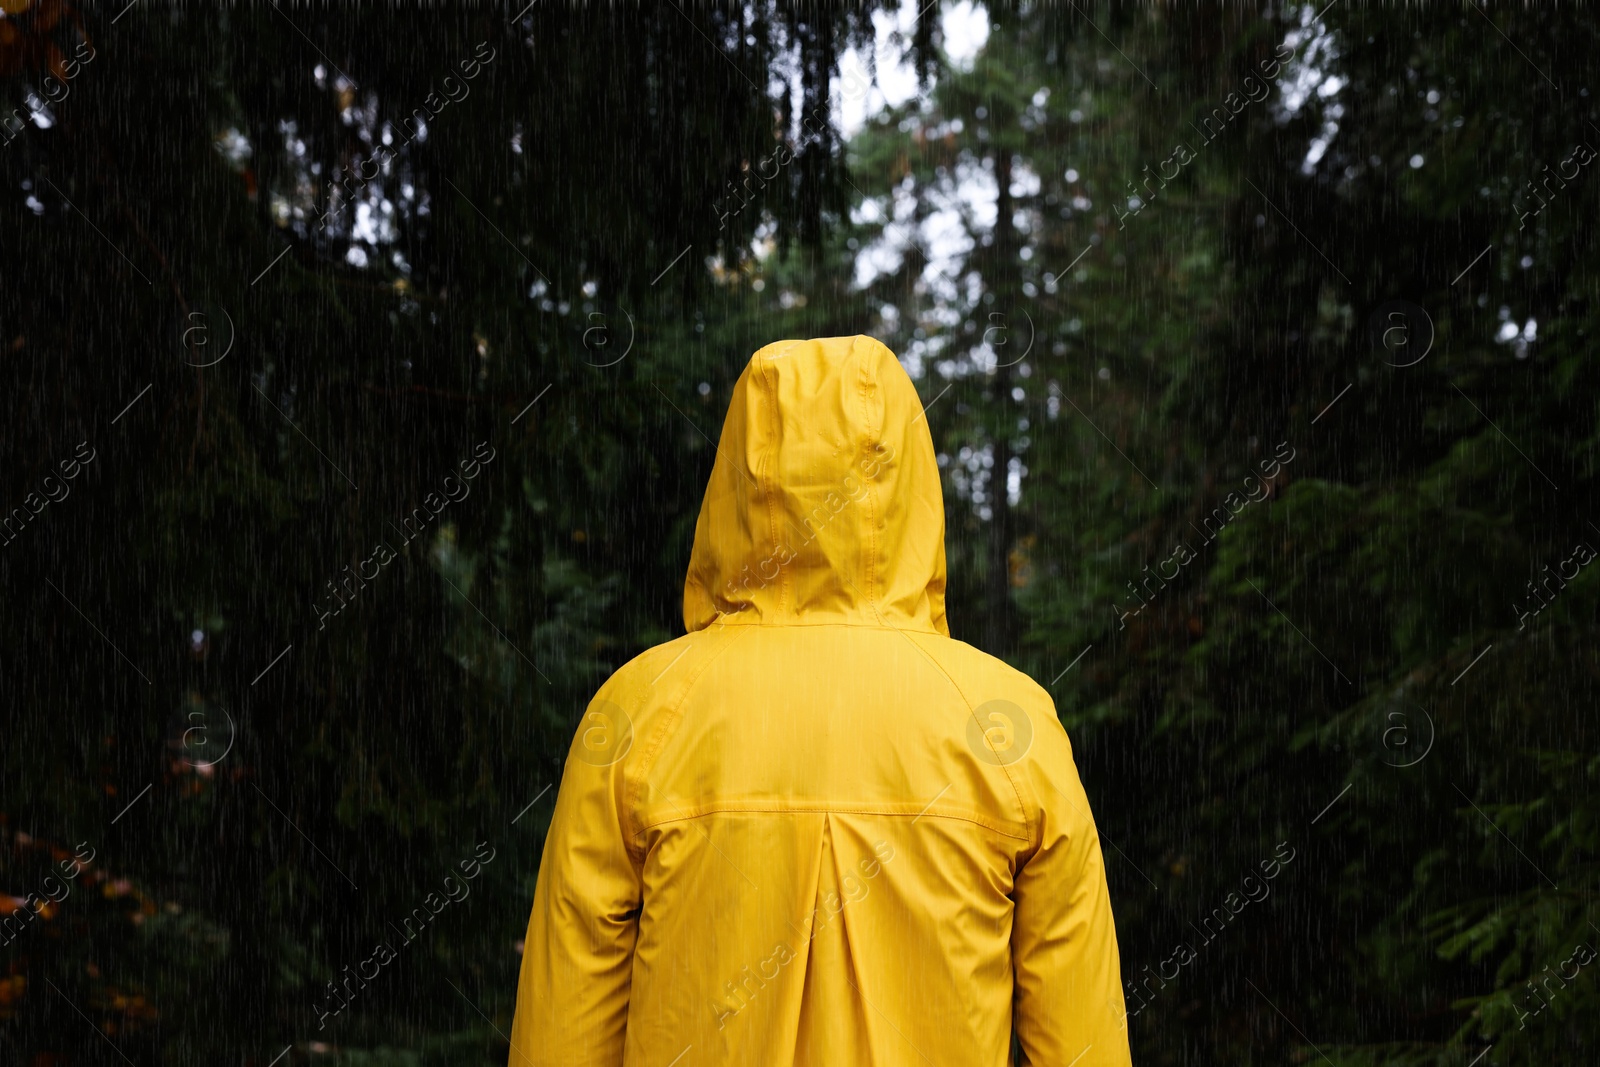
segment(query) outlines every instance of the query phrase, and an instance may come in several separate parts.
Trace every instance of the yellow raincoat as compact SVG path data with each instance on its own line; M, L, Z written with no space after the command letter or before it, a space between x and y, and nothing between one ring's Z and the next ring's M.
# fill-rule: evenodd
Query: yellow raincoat
M883 343L860 336L772 343L755 354L735 387L696 529L683 599L687 635L641 654L608 679L590 705L570 749L542 859L522 964L509 1061L512 1065L998 1067L1011 1062L1013 1026L1029 1065L1108 1067L1130 1063L1116 940L1099 842L1066 736L1046 691L1007 664L947 635L943 499L928 424L911 380Z

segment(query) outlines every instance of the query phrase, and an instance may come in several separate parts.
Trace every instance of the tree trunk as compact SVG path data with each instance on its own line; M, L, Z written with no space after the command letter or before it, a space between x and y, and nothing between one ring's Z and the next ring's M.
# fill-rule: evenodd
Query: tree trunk
M996 152L994 171L998 187L994 245L994 266L989 289L998 297L979 325L983 327L1004 326L1007 345L995 348L998 365L989 375L989 411L996 413L993 431L993 466L988 489L992 516L989 524L985 584L985 651L1003 657L1012 651L1018 628L1011 593L1009 557L1014 538L1013 516L1007 499L1007 482L1016 422L1011 397L1013 374L1011 366L1010 315L1007 303L1015 294L1017 242L1012 220L1013 210L1011 194L1012 166L1010 153L1002 149ZM999 314L1003 318L991 319L989 314Z

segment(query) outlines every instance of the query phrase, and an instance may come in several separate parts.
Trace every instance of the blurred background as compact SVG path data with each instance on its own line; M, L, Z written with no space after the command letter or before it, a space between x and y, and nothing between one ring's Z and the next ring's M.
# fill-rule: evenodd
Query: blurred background
M731 386L753 350L777 339L869 333L899 353L923 397L945 480L951 630L1045 684L1070 735L1104 840L1137 1064L1483 1065L1590 1062L1600 1035L1596 893L1597 483L1597 14L1517 5L971 3L405 6L0 2L0 383L6 407L0 468L0 1059L9 1064L503 1064L521 947L556 781L586 699L618 665L682 631L680 583Z

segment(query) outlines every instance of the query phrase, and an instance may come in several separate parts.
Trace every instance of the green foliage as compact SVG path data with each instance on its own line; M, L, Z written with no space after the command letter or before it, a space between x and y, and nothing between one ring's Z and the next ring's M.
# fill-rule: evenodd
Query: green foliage
M871 9L752 6L627 12L536 4L513 26L501 10L361 12L286 8L47 18L45 5L0 23L6 110L37 89L49 49L89 36L98 52L53 116L0 149L14 210L0 215L0 379L10 400L7 509L88 440L98 457L0 552L0 657L11 732L0 754L0 894L28 893L64 848L93 841L92 879L4 952L0 1012L7 1047L87 1061L109 1041L135 1062L341 1062L503 1063L522 931L562 757L588 696L621 662L679 632L682 572L731 386L749 353L778 337L876 333L914 368L946 477L951 627L1046 683L1069 730L1105 842L1126 979L1138 984L1282 842L1297 859L1131 1021L1136 1062L1464 1066L1593 1058L1600 971L1551 979L1596 930L1598 567L1530 589L1600 537L1591 511L1600 434L1591 166L1534 214L1527 187L1600 123L1589 83L1600 25L1586 12L1285 6L1258 11L993 4L985 46L935 71L937 8L909 34L924 87L847 140L815 139L767 181L760 162L829 102L829 73L845 47L872 50ZM313 1004L480 841L497 850L471 890L322 1030ZM497 54L374 181L330 198L327 181L365 159L483 41ZM1435 332L1427 359L1402 367L1373 344L1371 314L1395 298L1423 307ZM1285 45L1297 57L1211 138L1200 127ZM225 311L234 348L213 368L185 330Z

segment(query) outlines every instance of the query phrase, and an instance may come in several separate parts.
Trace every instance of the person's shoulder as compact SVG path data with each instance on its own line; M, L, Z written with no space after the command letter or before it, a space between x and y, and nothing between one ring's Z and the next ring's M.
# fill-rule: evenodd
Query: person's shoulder
M1027 742L1025 750L1050 763L1071 759L1072 748L1053 699L1045 688L1029 675L998 658L962 641L939 637L936 646L936 658L965 697L981 724L1008 723L1020 732L1018 738Z
M678 703L704 673L706 668L749 627L713 625L704 629L694 631L644 650L615 670L596 692L593 702L608 702L625 708L631 713Z
M647 727L653 713L661 707L660 694L670 691L677 664L688 658L698 635L691 633L640 652L614 671L591 697L576 724L570 752L584 762L599 767L611 767L620 763L635 747L635 737L641 729Z
M940 665L974 705L990 700L1007 700L1021 704L1031 710L1046 710L1051 718L1055 718L1055 706L1048 692L1030 676L999 658L958 639L936 636L929 639L931 647Z
M669 674L677 673L673 669L685 659L705 631L696 631L656 645L641 651L615 670L598 689L593 698L595 702L606 701L623 705L638 704L642 696Z

